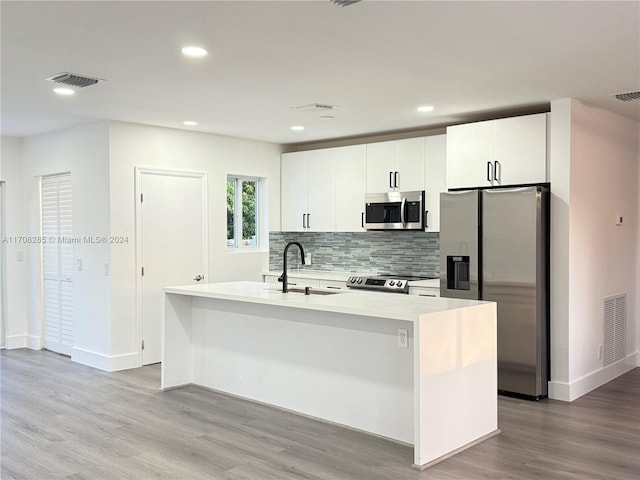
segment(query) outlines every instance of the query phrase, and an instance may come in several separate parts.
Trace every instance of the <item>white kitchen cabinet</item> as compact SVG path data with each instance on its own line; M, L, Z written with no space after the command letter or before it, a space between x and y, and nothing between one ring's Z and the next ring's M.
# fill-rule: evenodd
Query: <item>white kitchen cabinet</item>
M321 280L295 276L290 273L288 275L288 281L289 287L293 287L302 288L307 287L314 288L318 288ZM282 283L278 281L279 275L272 275L264 274L263 277L264 282L267 283L276 284L282 286Z
M328 280L324 280L320 279L319 282L319 287L321 288L337 290L349 290L344 281Z
M426 137L426 147L425 178L426 202L425 209L428 213L426 219L427 226L426 232L439 232L440 202L440 193L446 191L446 134L432 136Z
M281 180L281 224L282 231L335 231L335 169L337 154L336 149L324 149L315 151L286 153L282 155L281 160L282 175Z
M336 225L336 166L339 161L340 152L336 147L318 150L309 151L307 158L307 207L306 230L318 232L335 231Z
M546 142L547 114L532 115L495 120L494 127L494 162L498 162L495 174L497 184L503 185L533 183L541 183L546 181L547 147Z
M281 202L282 206L281 217L281 227L283 231L305 231L307 207L307 152L295 152L282 154L281 159Z
M425 137L420 137L367 144L367 193L378 193L397 190L406 191L424 190L425 150Z
M409 294L411 295L431 297L440 297L440 292L439 288L433 287L409 287Z
M543 113L447 127L447 161L446 166L447 188L479 187L546 182L547 148L547 115Z
M493 161L493 121L486 121L448 127L446 133L446 182L447 188L490 186L492 181L488 169Z
M340 154L339 159L335 166L335 230L341 232L359 232L364 231L363 223L364 207L364 198L366 191L366 156L367 150L365 145L356 145L337 148Z
M321 149L304 152L287 153L282 155L282 226L282 231L337 231L354 232L363 231L362 218L366 188L366 145L351 146Z

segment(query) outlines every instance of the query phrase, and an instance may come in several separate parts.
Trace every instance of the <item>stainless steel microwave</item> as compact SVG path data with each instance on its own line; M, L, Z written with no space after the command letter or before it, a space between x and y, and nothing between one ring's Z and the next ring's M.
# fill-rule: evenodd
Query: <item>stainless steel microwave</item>
M368 230L425 230L425 218L426 214L424 210L425 202L425 191L399 192L393 191L384 193L374 194L365 194L365 201L364 227Z

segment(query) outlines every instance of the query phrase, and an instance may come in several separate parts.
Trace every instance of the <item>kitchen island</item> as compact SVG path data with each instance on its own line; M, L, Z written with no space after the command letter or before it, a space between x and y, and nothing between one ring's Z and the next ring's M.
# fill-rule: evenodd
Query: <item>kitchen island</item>
M195 384L322 419L413 445L415 466L425 468L497 433L496 303L445 298L427 298L408 295L311 290L311 296L296 292L282 293L277 285L255 282L232 282L166 288L161 388L166 389Z

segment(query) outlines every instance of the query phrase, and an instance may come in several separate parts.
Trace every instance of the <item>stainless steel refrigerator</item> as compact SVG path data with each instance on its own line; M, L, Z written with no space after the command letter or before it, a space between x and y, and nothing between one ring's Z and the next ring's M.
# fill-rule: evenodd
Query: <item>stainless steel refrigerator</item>
M548 221L549 203L549 190L547 184L512 188L493 188L442 193L440 201L440 288L442 297L477 299L497 302L498 390L502 393L537 399L547 396L547 382L549 378L549 272L549 225Z

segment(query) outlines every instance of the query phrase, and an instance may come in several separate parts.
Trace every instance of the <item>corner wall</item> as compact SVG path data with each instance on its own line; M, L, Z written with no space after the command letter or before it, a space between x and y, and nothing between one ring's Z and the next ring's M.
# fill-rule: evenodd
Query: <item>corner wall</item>
M226 174L267 177L269 185L269 230L280 230L280 145L225 136L118 122L112 122L110 126L110 167L111 235L128 236L130 240L127 244L113 245L111 252L111 319L112 355L126 360L122 368L140 366L134 360L138 353L136 326L136 294L135 201L134 170L135 166L202 171L208 174L209 252L209 282L244 280L262 281L261 272L268 270L269 253L267 247L261 251L229 253L226 244Z
M23 178L23 139L13 137L1 137L0 142L0 180L5 181L5 236L7 241L0 246L4 248L5 271L6 275L3 284L5 302L3 306L4 321L5 345L8 349L26 347L39 348L27 335L27 278L26 243L14 241L15 237L25 237L25 196Z
M106 123L92 123L48 134L24 138L24 181L26 197L26 235L40 236L40 177L69 172L72 178L73 206L73 237L109 235L109 172L108 127ZM74 268L78 259L82 259L82 271L74 270L74 346L72 352L72 360L101 368L106 364L110 354L110 282L104 271L104 263L109 264L109 244L78 243L74 245ZM28 279L27 291L28 299L28 334L38 342L37 349L43 345L41 262L40 245L33 244L27 249Z
M608 111L573 100L552 102L552 123L552 138L551 183L554 194L552 209L552 380L550 384L550 397L572 401L635 366L638 347L637 318L638 276L639 160L639 131L637 123ZM603 342L603 301L605 297L623 293L627 294L626 358L606 367L598 354ZM615 226L616 214L624 215L623 226Z

